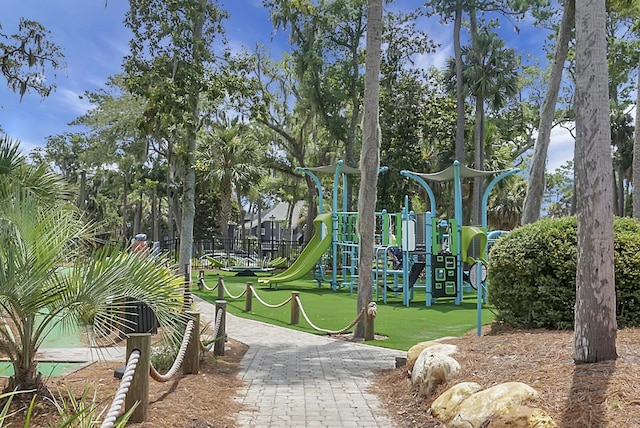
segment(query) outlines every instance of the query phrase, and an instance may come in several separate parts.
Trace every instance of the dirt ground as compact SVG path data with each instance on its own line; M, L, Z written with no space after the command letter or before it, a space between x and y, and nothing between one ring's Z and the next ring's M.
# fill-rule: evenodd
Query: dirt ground
M619 331L617 345L618 361L593 364L575 365L571 357L572 332L516 331L495 335L475 336L475 331L461 338L445 340L458 346L459 350L454 356L462 366L460 373L446 385L441 386L429 399L419 400L404 367L379 372L370 390L379 397L398 427L441 427L428 413L430 402L448 387L462 381L474 381L486 387L506 381L519 381L527 383L539 392L540 396L528 405L545 409L561 427L571 428L598 427L640 427L640 395L636 385L640 375L640 328ZM224 357L207 356L202 363L200 374L180 377L167 383L151 382L149 419L146 423L129 425L136 427L235 427L234 417L241 407L232 399L242 385L236 376L240 360L248 348L243 344L230 339ZM91 396L95 392L100 408L107 408L120 381L113 376L114 368L122 364L96 363L69 375L50 379L49 386L54 392L58 389L64 391L67 385L78 397L85 386L89 387ZM40 406L38 413L31 426L55 426L54 409Z

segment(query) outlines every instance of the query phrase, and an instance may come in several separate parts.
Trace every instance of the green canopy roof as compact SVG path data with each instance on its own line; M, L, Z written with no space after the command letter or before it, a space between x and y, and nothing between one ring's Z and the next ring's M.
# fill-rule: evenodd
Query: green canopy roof
M434 173L420 173L409 171L407 171L414 175L420 177L426 180L437 181L452 181L454 178L454 167L453 165L441 171ZM510 170L487 171L483 171L474 169L461 165L459 168L461 178L465 178L484 177L502 173Z
M331 165L314 167L308 167L302 168L313 172L331 174L335 174L338 163L336 163ZM361 172L359 169L347 166L343 164L341 168L341 172L347 174L359 175Z

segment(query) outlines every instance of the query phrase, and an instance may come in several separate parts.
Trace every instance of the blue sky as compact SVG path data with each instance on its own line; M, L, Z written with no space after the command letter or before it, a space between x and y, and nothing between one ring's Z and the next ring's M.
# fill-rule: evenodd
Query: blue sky
M15 33L19 19L23 17L40 22L51 32L51 39L64 49L66 67L58 70L55 78L48 76L49 81L54 81L58 88L48 98L42 99L36 94L26 94L22 100L4 85L0 85L0 125L7 134L21 142L22 151L26 154L36 146L44 145L48 136L80 130L66 125L71 121L88 110L91 105L80 96L86 91L94 91L103 86L108 77L120 72L123 58L128 52L129 30L124 26L123 21L129 2L123 0L99 0L0 0L2 11L0 21L3 33ZM228 0L219 2L230 12L231 17L225 25L231 48L235 50L243 46L253 47L257 41L265 44L276 55L286 48L278 39L271 43L272 28L267 11L262 5L262 0ZM441 66L452 53L451 30L443 28L436 20L425 23L427 33L442 45L435 53L418 59L418 64L425 67L431 65ZM573 142L568 133L555 130L549 152L548 170L552 171L572 156ZM518 48L523 54L539 51L543 37L517 37ZM404 8L415 7L416 1L397 0L393 8ZM503 37L507 38L512 30L505 27Z

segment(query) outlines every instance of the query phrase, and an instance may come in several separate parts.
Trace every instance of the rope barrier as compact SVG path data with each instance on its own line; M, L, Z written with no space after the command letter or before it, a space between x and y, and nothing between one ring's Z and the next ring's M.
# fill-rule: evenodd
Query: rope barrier
M299 296L296 296L295 299L305 320L312 329L329 334L342 334L349 330L359 322L363 315L365 310L368 311L369 315L375 317L377 313L377 306L374 301L367 306L362 308L362 309L356 318L346 327L340 330L335 331L333 330L323 329L314 325L308 317L301 303ZM292 301L293 297L290 297L281 303L279 304L270 304L262 299L258 294L257 290L251 285L245 288L241 294L237 296L233 296L229 291L226 286L222 277L219 284L212 288L206 285L203 278L199 279L206 290L212 291L216 289L221 282L224 290L231 299L238 299L246 294L247 289L251 289L253 295L262 305L273 309L282 307ZM218 340L217 333L218 325L220 321L216 320L215 332L213 341L206 346L200 343L200 349L204 351L209 351L214 343Z
M134 374L141 354L139 350L134 350L130 355L125 368L118 390L117 390L108 413L101 426L101 428L112 428L120 412L131 383Z
M245 295L247 291L247 290L246 286L245 289L237 296L232 295L226 286L224 279L221 279L222 285L225 292L231 299L238 299Z
M198 282L202 287L203 288L208 291L214 291L217 289L218 285L217 283L214 287L211 287L207 286L205 280L204 282L204 278L200 278L199 277Z
M215 285L214 287L210 287L205 283L204 278L199 278L199 284L201 284L204 289L208 291L215 291L220 284L221 283L224 291L232 300L241 298L242 297L246 294L246 287L239 295L235 296L230 292L222 278L220 278L220 282Z
M209 352L220 338L218 336L219 329L221 325L223 312L220 308L217 313L216 320L214 326L214 330L212 335L213 339L209 344L205 346L201 341L200 343L200 349L204 352Z
M187 324L181 346L177 356L172 366L168 372L163 375L158 372L152 364L150 364L150 375L153 380L160 382L166 382L172 378L174 374L178 371L182 364L187 347L190 339L191 333L194 327L194 321L190 320Z
M290 302L293 299L290 297L283 302L279 304L273 305L268 303L261 299L257 293L257 292L253 286L248 287L251 288L253 294L260 303L269 308L278 308L283 306Z
M300 311L306 321L314 330L331 334L342 334L350 329L360 320L364 313L367 307L363 307L358 315L355 320L346 327L340 330L334 331L320 328L314 325L310 320L305 312L301 302L299 296L296 296L296 301L299 306Z

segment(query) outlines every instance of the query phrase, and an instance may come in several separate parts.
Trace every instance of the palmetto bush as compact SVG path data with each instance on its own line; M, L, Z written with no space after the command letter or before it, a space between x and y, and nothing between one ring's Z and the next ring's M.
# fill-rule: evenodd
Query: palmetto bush
M124 317L131 309L131 300L142 302L153 309L164 331L171 332L173 327L179 328L178 317L183 306L182 279L163 266L164 261L150 257L128 254L117 248L102 248L93 240L100 227L83 222L81 214L68 200L69 195L59 178L42 167L30 167L18 153L16 144L4 138L0 142L0 314L8 322L0 330L0 349L11 361L15 373L7 385L6 390L45 390L37 365L36 353L46 337L56 325L75 328L80 324L93 324L96 328L125 326Z

